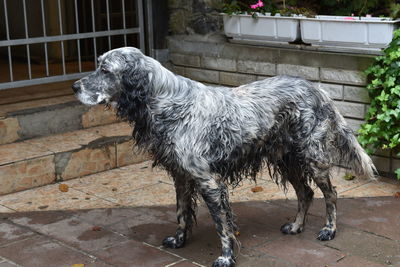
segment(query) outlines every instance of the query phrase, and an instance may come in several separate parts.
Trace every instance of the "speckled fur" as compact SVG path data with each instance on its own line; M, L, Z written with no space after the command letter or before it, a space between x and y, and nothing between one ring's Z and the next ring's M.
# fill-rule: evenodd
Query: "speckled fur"
M262 167L267 166L274 180L286 188L288 181L295 189L299 202L297 215L294 222L283 225L281 231L286 234L297 234L303 230L306 215L313 196L310 184L313 180L323 192L326 202L326 223L316 238L327 241L334 237L336 230L336 193L330 182L329 171L333 164L340 164L373 179L375 168L370 159L357 142L352 132L325 93L302 78L279 76L233 88L208 86L174 74L153 59L145 56L136 48L122 48L108 52L99 58L99 68L92 74L78 81L74 85L77 97L85 104L111 103L117 107L119 117L128 121L134 126L133 135L139 147L154 154L154 164L163 166L174 179L176 189L178 226L175 235L165 238L163 242L165 247L178 248L183 246L195 220L197 194L203 198L212 216L222 243L222 253L212 266L231 266L235 265L234 252L236 223L229 202L227 185L235 186L247 177L255 180Z

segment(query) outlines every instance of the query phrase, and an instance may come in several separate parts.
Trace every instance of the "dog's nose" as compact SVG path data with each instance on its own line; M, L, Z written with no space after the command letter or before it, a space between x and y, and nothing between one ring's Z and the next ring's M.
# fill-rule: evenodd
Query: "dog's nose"
M76 93L78 92L80 88L80 84L77 82L75 82L72 86L72 88L75 94Z

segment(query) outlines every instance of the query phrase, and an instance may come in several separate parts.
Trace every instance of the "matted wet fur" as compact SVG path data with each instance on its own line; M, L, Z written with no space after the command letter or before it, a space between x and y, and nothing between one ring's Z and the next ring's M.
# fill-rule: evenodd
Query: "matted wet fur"
M247 177L255 180L262 167L266 166L277 183L286 187L288 181L294 188L298 198L298 212L294 221L281 226L281 231L286 234L296 234L303 231L307 211L314 195L309 183L315 182L322 191L326 202L326 223L316 237L322 241L334 238L336 230L336 193L330 181L330 169L334 163L343 165L370 178L374 177L375 168L344 120L325 93L303 79L289 76L278 76L233 88L208 86L172 73L155 60L142 54L138 49L126 47L110 51L99 57L99 68L93 73L72 85L76 95L84 104L93 105L101 103L115 105L119 117L128 121L134 126L133 137L140 148L150 151L154 157L154 164L163 166L174 179L176 191L178 228L175 234L164 239L163 245L172 248L182 248L194 222L196 214L196 200L198 195L203 198L212 216L222 243L222 252L212 266L233 266L235 262L234 252L236 223L229 202L227 185L236 185L243 179Z

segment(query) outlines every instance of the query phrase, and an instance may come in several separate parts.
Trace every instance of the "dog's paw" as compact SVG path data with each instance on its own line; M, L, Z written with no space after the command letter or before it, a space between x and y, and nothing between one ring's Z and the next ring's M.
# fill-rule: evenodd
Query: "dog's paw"
M230 257L226 257L220 256L214 261L212 267L231 267L235 266L235 261L234 259Z
M321 229L317 237L318 240L323 241L328 241L334 239L336 231L336 230L330 228L324 227L325 228Z
M185 243L184 239L180 239L173 236L169 236L164 239L162 243L164 247L169 248L178 249L176 248L181 248L183 247Z
M294 223L287 223L283 225L282 225L280 229L280 231L284 234L292 234L292 235L300 233L303 231L303 227L298 225Z

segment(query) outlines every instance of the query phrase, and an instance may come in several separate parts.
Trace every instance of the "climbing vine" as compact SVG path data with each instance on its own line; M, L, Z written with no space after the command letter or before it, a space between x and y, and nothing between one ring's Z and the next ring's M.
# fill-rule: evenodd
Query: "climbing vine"
M379 149L388 150L392 150L397 157L400 157L400 29L394 32L393 39L389 46L383 51L383 55L377 57L372 65L366 71L369 81L367 88L371 100L371 104L366 116L366 122L359 131L359 140L362 146L366 148L367 152L372 153ZM400 168L394 171L400 180Z

